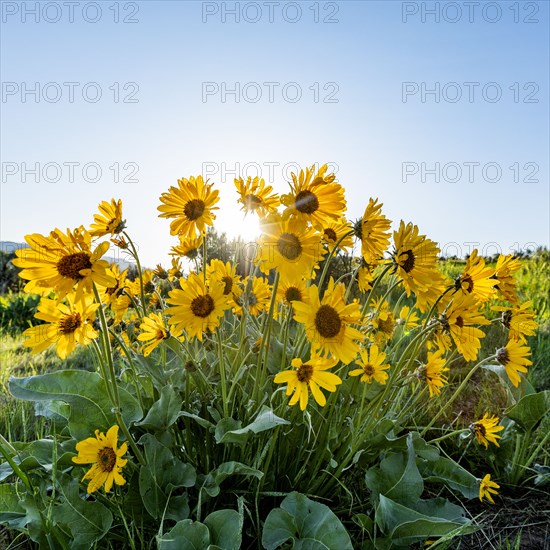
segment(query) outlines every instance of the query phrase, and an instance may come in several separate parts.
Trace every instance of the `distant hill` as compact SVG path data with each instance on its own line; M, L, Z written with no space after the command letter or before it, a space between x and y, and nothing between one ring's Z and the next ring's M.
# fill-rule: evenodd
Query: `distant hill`
M0 251L7 253L12 253L19 249L28 247L29 246L25 243L9 241L0 241ZM117 263L121 269L125 269L132 266L135 266L135 262L130 262L122 258L118 258L106 256L102 259L104 259L111 263Z

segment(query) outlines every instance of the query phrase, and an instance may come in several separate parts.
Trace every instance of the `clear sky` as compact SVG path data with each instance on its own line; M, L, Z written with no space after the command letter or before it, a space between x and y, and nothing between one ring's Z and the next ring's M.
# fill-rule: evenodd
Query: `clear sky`
M257 171L283 193L292 167L329 162L345 187L350 219L360 217L370 196L379 197L390 220L413 221L448 253L466 254L474 241L487 253L549 244L549 1L406 2L396 1L209 2L181 1L109 2L2 2L1 49L2 82L1 125L2 189L0 240L22 241L25 234L90 224L99 201L122 198L129 231L138 244L143 263L152 266L165 259L176 238L169 236L169 221L157 218L158 196L179 178L202 173L215 183L223 198L217 226L231 234L254 231L237 210L233 180L236 169L253 176Z

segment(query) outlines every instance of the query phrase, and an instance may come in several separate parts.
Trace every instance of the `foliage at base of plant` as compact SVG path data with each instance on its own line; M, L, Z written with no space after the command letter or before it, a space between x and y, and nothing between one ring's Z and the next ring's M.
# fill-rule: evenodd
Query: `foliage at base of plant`
M261 236L235 251L230 260L208 257L208 229L215 217L218 191L200 176L182 179L161 196L160 216L171 220L170 231L177 238L171 268L143 269L123 218L121 201L102 202L90 227L26 236L29 248L18 251L15 263L26 283L25 290L41 296L35 317L42 322L25 330L26 345L37 355L53 348L63 361L84 348L91 352L85 369L71 368L8 380L9 392L20 402L32 403L45 428L41 438L24 442L0 438L0 523L24 533L42 547L86 549L98 544L120 548L252 548L404 548L434 540L441 544L478 528L457 503L466 498L494 502L503 481L518 483L548 440L537 431L550 408L549 392L535 392L525 377L532 364L527 339L536 336L537 324L531 303L519 300L514 275L522 266L516 258L501 255L493 268L474 252L453 281L437 269L438 246L413 224L402 221L393 229L378 200L370 199L362 218L353 223L345 219L345 191L324 166L295 173L288 193L280 196L261 179L235 180L242 210L259 217ZM490 410L467 426L445 426L444 421L470 381L486 368L508 400L502 419ZM484 459L469 469L442 451L450 439L478 447ZM111 244L129 252L136 263L137 277L102 259ZM355 238L361 257L339 263L342 253L353 248ZM495 343L495 353L483 354L481 343L490 333ZM348 269L335 280L333 265Z

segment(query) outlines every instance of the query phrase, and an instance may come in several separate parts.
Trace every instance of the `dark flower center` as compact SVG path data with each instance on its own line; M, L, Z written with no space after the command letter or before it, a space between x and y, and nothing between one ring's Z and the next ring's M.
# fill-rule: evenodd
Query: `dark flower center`
M318 210L319 206L319 202L317 196L313 192L306 190L299 192L296 196L295 202L296 208L299 212L307 214L311 214Z
M386 319L378 319L378 329L382 332L390 335L393 333L394 325L393 315L389 314L388 315Z
M63 334L71 334L75 332L82 324L82 319L80 313L76 312L68 315L58 322L59 331Z
M252 211L255 211L262 203L262 199L257 196L253 194L247 194L244 199L244 203L247 208Z
M203 200L197 199L192 199L185 204L184 211L185 216L188 220L192 221L196 220L202 216L205 210L206 205Z
M475 434L480 436L483 437L486 435L486 430L484 425L480 423L474 423L474 426L473 426Z
M76 280L80 280L85 277L79 273L81 270L93 268L90 259L90 255L85 252L77 252L79 253L70 254L62 258L57 262L56 266L58 273L62 276Z
M327 240L334 242L336 242L337 238L337 235L333 228L325 228L324 231L324 235Z
M473 292L474 286L474 282L471 277L470 275L466 275L463 277L458 277L455 282L455 289L458 290L462 289L463 290L469 293Z
M294 300L298 301L302 301L302 294L300 290L296 287L291 286L293 287L288 287L286 291L285 292L285 297L288 302L292 302Z
M313 366L312 366L308 364L303 364L298 368L297 373L297 377L300 382L304 382L309 383L312 377L314 371Z
M221 281L224 283L224 289L223 294L228 296L231 292L233 284L233 278L229 276L224 276Z
M302 251L302 247L299 239L296 235L289 233L282 233L277 242L277 248L280 254L287 259L291 261L297 259L301 255Z
M363 368L365 375L369 376L373 376L375 374L375 370L373 366L370 363L365 365L364 364Z
M339 334L342 326L342 321L337 311L332 307L328 305L322 305L317 312L315 316L315 326L320 335L325 338L333 338Z
M116 462L117 457L115 451L109 447L105 447L100 449L98 453L98 464L100 468L104 472L110 472L115 468Z
M461 316L457 316L456 321L456 325L461 328L463 328L464 325L464 321L462 317Z
M496 353L496 357L497 361L503 365L506 365L510 360L509 354L507 349L505 348L499 348Z
M198 296L192 300L191 305L191 310L195 316L205 318L209 315L214 311L215 307L214 301L210 295L208 294L202 296Z
M412 250L407 250L399 255L398 259L398 263L401 267L406 273L410 273L415 265L415 258L414 254Z
M252 292L250 292L248 296L248 300L247 300L249 307L251 306L255 306L258 302L257 296Z
M503 325L504 326L509 329L512 318L512 311L508 310L504 312L503 312L501 321Z

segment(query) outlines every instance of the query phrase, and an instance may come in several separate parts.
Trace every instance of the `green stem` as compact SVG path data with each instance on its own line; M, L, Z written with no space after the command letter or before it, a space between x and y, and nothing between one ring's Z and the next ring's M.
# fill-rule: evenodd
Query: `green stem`
M331 261L340 244L349 236L354 234L353 229L343 235L337 242L334 246L330 251L328 256L324 262L323 270L320 277L318 286L319 290L321 290L328 272L328 269Z
M385 267L379 276L375 279L367 297L364 304L363 304L361 312L362 316L366 315L365 314L373 294L378 285L385 275L392 267L391 263Z
M226 377L224 360L223 347L220 329L217 330L218 347L219 359L220 373L220 377L222 397L222 402L224 418L228 418L228 405L227 396Z
M140 291L142 303L143 316L147 316L146 305L144 287L143 283L142 270L139 258L136 249L132 240L124 230L123 234L127 239L132 252L132 255L136 262L136 265L140 282Z
M429 424L425 427L421 433L422 438L426 433L435 423L440 417L450 406L456 399L460 394L467 383L482 364L488 361L495 359L497 355L492 355L480 361L471 369L450 399L446 401L445 406L441 408L437 414L433 416Z
M438 443L461 433L464 433L469 431L469 429L465 428L467 429L463 429L455 430L438 438L430 440L429 443L431 444Z
M4 447L5 444L9 449L14 449L0 433L0 452L8 463L12 469L15 474L19 477L24 484L28 491L32 493L33 489L31 484L27 476L14 461L10 454Z

